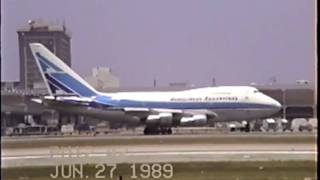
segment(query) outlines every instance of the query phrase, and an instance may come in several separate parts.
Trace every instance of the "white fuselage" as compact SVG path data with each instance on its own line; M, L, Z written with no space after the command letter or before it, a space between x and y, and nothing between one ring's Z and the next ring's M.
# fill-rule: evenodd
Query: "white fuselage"
M281 107L280 103L268 96L260 92L255 88L251 87L237 86L223 86L221 87L212 87L195 89L182 91L168 92L127 92L109 93L104 95L111 96L113 100L117 101L119 106L124 107L132 107L151 108L179 109L187 112L200 113L205 110L208 110L214 112L219 115L214 119L217 121L248 120L266 117L271 115L279 111Z

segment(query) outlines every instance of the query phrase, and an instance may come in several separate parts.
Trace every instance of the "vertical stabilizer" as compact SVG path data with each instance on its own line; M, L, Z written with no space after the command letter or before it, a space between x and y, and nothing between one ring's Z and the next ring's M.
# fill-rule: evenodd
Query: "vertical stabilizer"
M46 48L45 46L39 43L31 43L30 46L33 55L35 59L41 74L47 87L49 92L51 96L58 95L76 95L80 97L91 97L97 95L97 91L84 80L60 59Z

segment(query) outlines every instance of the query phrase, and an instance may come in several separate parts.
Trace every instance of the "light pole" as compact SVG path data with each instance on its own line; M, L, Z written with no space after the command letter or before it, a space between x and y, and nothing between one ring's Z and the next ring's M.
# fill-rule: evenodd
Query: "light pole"
M284 89L282 89L283 94L282 97L282 104L283 118L286 119L287 119L286 116L286 90Z

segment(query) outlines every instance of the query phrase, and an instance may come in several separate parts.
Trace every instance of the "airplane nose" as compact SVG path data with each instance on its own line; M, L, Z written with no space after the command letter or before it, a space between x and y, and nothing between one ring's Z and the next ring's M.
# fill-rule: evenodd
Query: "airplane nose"
M272 99L273 102L272 103L274 107L278 110L279 110L283 107L282 106L277 100Z
M282 106L278 101L271 97L266 95L264 95L264 99L265 101L269 106L270 107L272 108L272 112L275 113L280 111L282 107Z

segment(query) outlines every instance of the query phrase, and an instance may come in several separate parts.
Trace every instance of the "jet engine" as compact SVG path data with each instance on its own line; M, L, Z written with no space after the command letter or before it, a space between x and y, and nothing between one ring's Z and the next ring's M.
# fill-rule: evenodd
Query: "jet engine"
M146 124L152 125L169 126L172 124L173 115L170 113L158 113L160 114L153 115L149 115L146 120Z
M207 124L207 119L206 115L194 115L191 117L182 117L180 120L180 125L183 126L203 126Z

